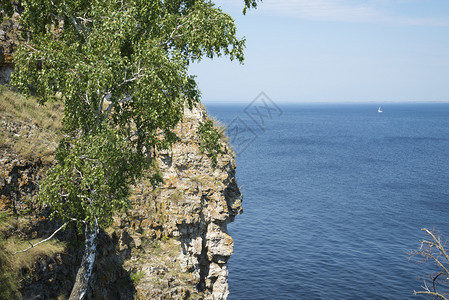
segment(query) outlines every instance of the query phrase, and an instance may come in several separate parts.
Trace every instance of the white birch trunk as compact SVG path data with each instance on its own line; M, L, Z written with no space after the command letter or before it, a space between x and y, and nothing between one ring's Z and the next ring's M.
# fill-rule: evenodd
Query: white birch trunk
M92 273L95 261L96 252L97 246L97 238L99 229L97 220L95 220L95 224L92 229L92 226L86 226L85 239L85 247L83 256L80 267L78 270L75 283L70 295L70 300L82 300L86 295Z

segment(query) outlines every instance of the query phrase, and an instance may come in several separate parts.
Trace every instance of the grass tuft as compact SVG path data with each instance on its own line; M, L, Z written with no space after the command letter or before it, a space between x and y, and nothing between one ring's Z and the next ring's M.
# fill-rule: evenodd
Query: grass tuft
M7 89L5 86L0 86L0 125L4 128L0 128L0 148L9 148L14 150L20 157L31 160L41 159L44 163L48 163L54 159L54 154L59 140L62 135L62 124L63 108L61 104L54 101L50 101L44 104L39 104L36 98L32 97L24 97Z
M226 125L217 119L212 117L209 117L209 118L213 123L213 125L219 134L221 140L227 143L229 143L229 138L226 134L227 129Z
M132 273L130 275L132 282L133 280L134 285L136 285L145 275L146 274L142 271L138 271L140 272Z

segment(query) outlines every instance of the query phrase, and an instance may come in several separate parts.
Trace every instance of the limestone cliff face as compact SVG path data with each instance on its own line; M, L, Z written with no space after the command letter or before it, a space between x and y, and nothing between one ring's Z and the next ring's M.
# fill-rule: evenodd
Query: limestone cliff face
M197 130L200 122L204 122L207 117L205 109L197 105L192 110L186 109L184 120L175 128L180 140L170 151L156 153L163 182L154 188L146 178L133 187L132 206L127 212L116 215L112 226L101 233L94 277L88 298L100 299L226 299L229 293L227 281L228 277L227 261L233 252L233 241L227 232L227 224L242 212L241 202L242 198L235 180L235 165L233 152L225 141L221 141L224 154L219 154L217 166L213 170L210 159L200 151ZM16 235L26 239L47 236L58 224L45 218L45 210L39 209L33 204L40 180L46 167L40 162L20 159L20 155L7 148L2 148L0 163L0 210L11 213L14 209L18 215L17 220L23 219L23 211L28 209L27 221L11 224L7 234L2 235L4 239ZM66 241L68 246L64 252L40 257L29 270L22 270L23 285L21 290L22 298L46 299L59 297L63 298L69 293L83 249L75 242L83 240L82 236L71 228L57 235L58 240ZM1 130L8 130L8 122L3 122Z
M156 263L151 250L142 257L149 259L136 265L132 259L125 264L133 267L143 277L136 286L137 294L144 299L156 298L160 295L181 294L185 292L209 299L225 299L229 293L227 283L228 271L226 263L233 252L233 240L227 233L227 224L232 221L237 214L241 213L241 195L235 180L235 164L232 150L223 141L222 146L226 151L224 155L220 155L216 169L212 169L210 160L200 152L197 131L199 123L206 120L206 111L198 106L190 110L186 110L184 120L176 129L181 141L173 146L172 150L156 154L164 181L155 191L144 181L136 187L134 205L129 218L116 218L115 225L134 232L134 244L141 244L143 239L153 238L165 240L169 248L160 250L164 259ZM168 274L176 269L175 274ZM189 291L189 286L194 288Z

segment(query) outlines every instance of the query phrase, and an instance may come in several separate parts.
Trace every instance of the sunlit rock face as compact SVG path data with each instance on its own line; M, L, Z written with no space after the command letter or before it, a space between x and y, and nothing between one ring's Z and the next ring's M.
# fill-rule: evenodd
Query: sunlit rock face
M92 283L88 292L89 299L226 299L229 293L227 261L233 252L233 240L227 233L227 224L242 212L240 191L235 180L235 164L233 151L224 139L220 142L224 153L219 155L216 168L212 168L211 160L200 151L198 132L199 123L207 120L206 111L199 105L186 110L184 118L175 130L180 139L169 151L155 153L163 182L154 186L150 181L150 173L132 188L131 205L129 210L114 216L112 226L103 230L100 234ZM1 150L0 169L0 211L11 213L15 210L20 216L0 238L15 236L27 239L36 239L48 237L61 224L48 219L48 209L43 209L35 203L40 180L45 176L45 171L52 163L44 164L39 160L30 161L23 158L11 148L4 146ZM63 297L69 295L82 254L84 236L70 227L56 236L59 240L67 242L67 249L61 253L52 253L38 259L29 269L23 272L21 293L24 298L40 297L45 298ZM13 138L44 130L36 126L0 120L1 129ZM54 146L54 141L48 141Z
M145 274L136 286L139 295L143 298L157 297L171 289L170 297L177 295L213 299L225 299L229 293L227 281L228 277L227 261L233 252L233 240L227 233L227 224L233 221L235 216L242 212L241 202L242 198L235 180L235 164L233 151L226 142L222 140L222 147L226 153L219 155L217 166L213 169L210 159L199 150L199 141L197 130L200 123L206 121L206 112L200 105L186 110L184 119L175 130L181 139L171 150L156 154L164 183L155 189L143 182L136 187L134 200L135 204L130 214L134 216L130 224L134 229L134 236L138 239L150 237L167 241L165 246L172 244L166 249L160 249L156 246L157 250L162 252L166 261L159 266L154 265L154 261L142 264L142 269ZM158 282L158 275L153 271L159 267L169 273L175 270L178 275L171 274L165 283L156 288L154 282ZM159 277L165 278L165 274ZM161 248L165 247L163 242ZM151 251L147 254L151 256Z

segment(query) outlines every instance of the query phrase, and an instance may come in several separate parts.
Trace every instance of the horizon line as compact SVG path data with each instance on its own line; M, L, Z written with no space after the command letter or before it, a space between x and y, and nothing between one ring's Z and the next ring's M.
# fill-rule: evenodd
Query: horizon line
M439 101L411 101L413 100L407 101L286 101L281 100L279 101L273 101L277 104L287 105L304 104L344 104L367 105L374 105L379 106L393 104L449 104L449 100ZM247 105L253 101L229 100L202 100L201 103L205 105L215 105L213 104L222 105Z

